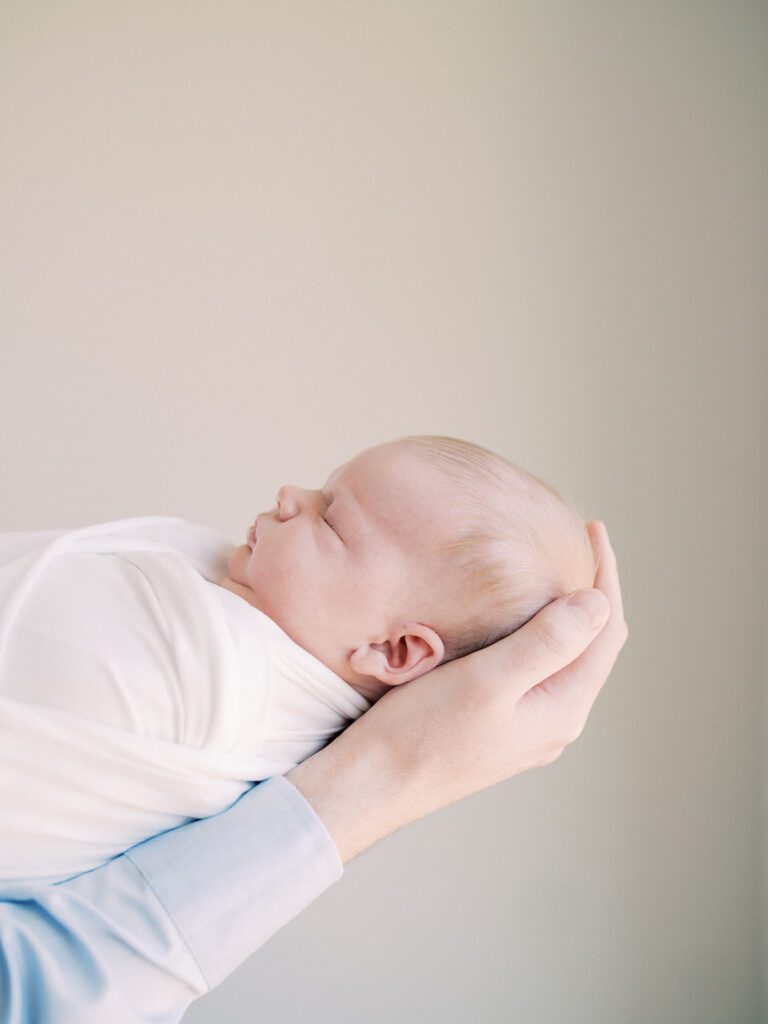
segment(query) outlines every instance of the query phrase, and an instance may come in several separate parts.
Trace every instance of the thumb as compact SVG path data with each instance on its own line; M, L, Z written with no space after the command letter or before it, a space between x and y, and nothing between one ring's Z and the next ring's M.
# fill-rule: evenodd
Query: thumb
M574 592L564 600L567 609L576 619L585 630L595 631L604 625L610 612L610 607L607 597L599 590L595 588L589 588Z
M611 606L605 594L594 588L589 588L558 599L545 606L531 619L502 643L514 644L516 668L519 674L519 692L526 692L567 666L582 654L608 619Z

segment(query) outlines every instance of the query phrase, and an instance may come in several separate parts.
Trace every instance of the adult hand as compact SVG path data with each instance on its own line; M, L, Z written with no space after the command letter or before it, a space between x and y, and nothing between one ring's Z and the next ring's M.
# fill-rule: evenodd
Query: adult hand
M617 566L605 526L599 521L587 525L598 565L594 588L554 601L512 635L483 650L447 664L389 692L332 743L286 775L318 812L345 862L387 834L439 808L528 769L552 763L578 735L627 638Z

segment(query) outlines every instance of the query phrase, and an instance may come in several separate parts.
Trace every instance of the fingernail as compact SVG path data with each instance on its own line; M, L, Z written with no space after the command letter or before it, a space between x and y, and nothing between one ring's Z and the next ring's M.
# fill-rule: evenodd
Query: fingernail
M567 605L579 622L582 627L592 630L603 624L607 618L609 610L609 606L606 596L600 591L594 588L581 590L573 593L567 600Z

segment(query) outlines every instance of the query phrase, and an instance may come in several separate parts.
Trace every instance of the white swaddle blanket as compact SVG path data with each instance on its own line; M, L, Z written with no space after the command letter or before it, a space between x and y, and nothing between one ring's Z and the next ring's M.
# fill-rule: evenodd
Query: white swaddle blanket
M234 545L212 529L174 517L158 516L119 520L79 530L0 534L0 885L6 891L57 881L92 868L155 833L225 809L254 782L283 772L308 757L371 705L365 698L287 636L272 620L215 581L226 575L226 557Z

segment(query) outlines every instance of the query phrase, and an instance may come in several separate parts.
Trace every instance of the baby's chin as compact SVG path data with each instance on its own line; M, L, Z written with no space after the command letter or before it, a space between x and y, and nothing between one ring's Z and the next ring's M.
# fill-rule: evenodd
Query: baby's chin
M244 570L250 558L252 551L248 544L242 544L235 547L228 555L226 563L228 572L231 578L241 583L245 583L247 578Z

